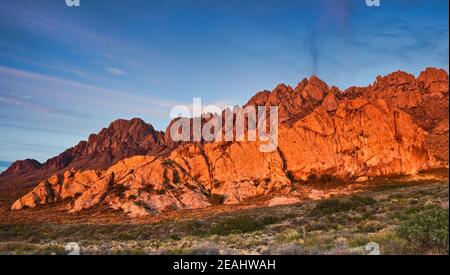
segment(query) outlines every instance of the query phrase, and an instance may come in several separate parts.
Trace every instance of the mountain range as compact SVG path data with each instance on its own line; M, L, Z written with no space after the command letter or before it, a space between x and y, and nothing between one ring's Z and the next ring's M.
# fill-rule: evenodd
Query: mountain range
M231 142L173 142L167 132L158 131L140 119L116 120L97 134L91 134L88 139L41 164L37 161L29 159L16 161L0 175L0 191L7 202L11 202L14 210L51 203L65 203L69 212L76 212L102 204L134 216L148 215L170 210L201 208L217 203L233 204L274 192L290 192L292 184L324 176L348 180L386 175L414 174L424 170L448 166L448 74L444 69L428 68L416 76L399 70L386 76L378 76L374 83L366 87L351 87L342 91L314 76L300 81L296 87L281 84L271 91L262 91L253 96L244 106L279 106L279 141L277 151L262 154L258 149L258 142L235 141Z

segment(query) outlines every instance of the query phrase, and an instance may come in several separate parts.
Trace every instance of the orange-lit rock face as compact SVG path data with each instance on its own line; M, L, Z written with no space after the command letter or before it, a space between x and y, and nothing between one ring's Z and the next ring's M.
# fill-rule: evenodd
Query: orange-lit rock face
M442 96L439 94L447 94L448 96L448 74L445 70L441 69L432 68L428 68L420 74L418 78L418 81L423 83L423 87L427 90L428 90L430 94L434 94L438 96Z
M335 113L328 112L324 107L320 107L304 119L298 121L291 127L283 127L280 131L279 149L283 154L287 165L286 169L292 172L295 178L304 179L311 174L331 174L341 176L374 175L381 175L398 173L411 174L415 173L420 169L434 167L436 163L425 147L425 132L414 124L409 115L392 107L384 100L371 101L360 99L340 102Z
M257 142L224 142L175 144L167 140L167 136L155 132L143 148L166 148L170 153L161 158L149 155L124 158L105 170L71 170L43 181L33 190L15 202L12 208L16 210L41 204L70 200L69 211L75 212L92 207L103 202L132 216L148 215L171 210L201 208L211 205L210 198L212 194L224 196L224 203L239 203L246 199L278 191L290 192L292 180L306 179L311 174L327 174L343 177L353 177L394 174L414 174L420 170L448 165L448 147L448 75L444 70L428 69L417 78L404 72L396 72L384 77L378 77L374 84L365 88L351 88L341 93L336 87L330 87L315 76L301 81L295 89L285 85L278 85L272 92L266 91L256 94L246 105L265 106L278 105L280 118L278 150L270 153L261 153ZM106 146L90 140L89 144L94 148ZM138 120L135 125L142 125Z

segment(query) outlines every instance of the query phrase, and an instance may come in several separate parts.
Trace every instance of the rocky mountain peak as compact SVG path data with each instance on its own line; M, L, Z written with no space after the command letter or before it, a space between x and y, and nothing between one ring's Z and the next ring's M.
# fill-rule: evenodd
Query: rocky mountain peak
M23 160L19 160L12 163L9 168L2 173L1 172L0 176L18 176L29 172L38 169L42 166L42 164L36 160L32 159L27 159Z
M440 93L449 95L448 94L448 84L449 76L447 72L443 69L432 68L428 68L423 71L419 74L418 81L419 81L423 83L425 89L427 89L431 93L437 95Z

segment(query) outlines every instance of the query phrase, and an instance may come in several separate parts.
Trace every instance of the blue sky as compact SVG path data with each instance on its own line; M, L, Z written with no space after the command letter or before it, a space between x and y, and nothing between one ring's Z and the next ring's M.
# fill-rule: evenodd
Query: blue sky
M163 131L169 120L169 110L174 105L191 103L193 97L201 97L204 103L222 105L243 104L257 91L274 88L278 83L296 84L303 78L315 74L329 83L343 89L353 85L368 85L378 75L401 69L417 74L427 66L444 67L448 72L448 0L381 0L381 7L367 7L364 0L275 1L263 0L160 0L81 0L81 7L68 8L63 0L1 0L0 8L0 161L7 161L28 158L44 161L85 139L118 118L140 117Z

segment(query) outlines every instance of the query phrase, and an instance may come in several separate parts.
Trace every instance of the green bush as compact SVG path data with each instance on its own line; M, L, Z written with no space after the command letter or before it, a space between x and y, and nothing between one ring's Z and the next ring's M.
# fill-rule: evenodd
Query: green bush
M274 224L280 221L280 218L273 216L266 216L261 219L260 223L262 223L262 225L267 225ZM283 218L289 218L289 215L287 215Z
M330 214L341 212L353 210L365 206L372 205L377 202L375 199L368 197L353 196L346 199L331 199L319 202L315 206L310 212L310 216L315 216L332 215Z
M448 209L439 208L433 207L434 208L429 208L409 216L409 218L401 223L397 230L398 235L412 243L413 246L424 249L437 249L448 253L449 249L449 214Z
M360 204L357 206L368 206L372 205L376 203L376 201L375 199L370 197L365 197L356 195L349 198L350 201L356 204Z

